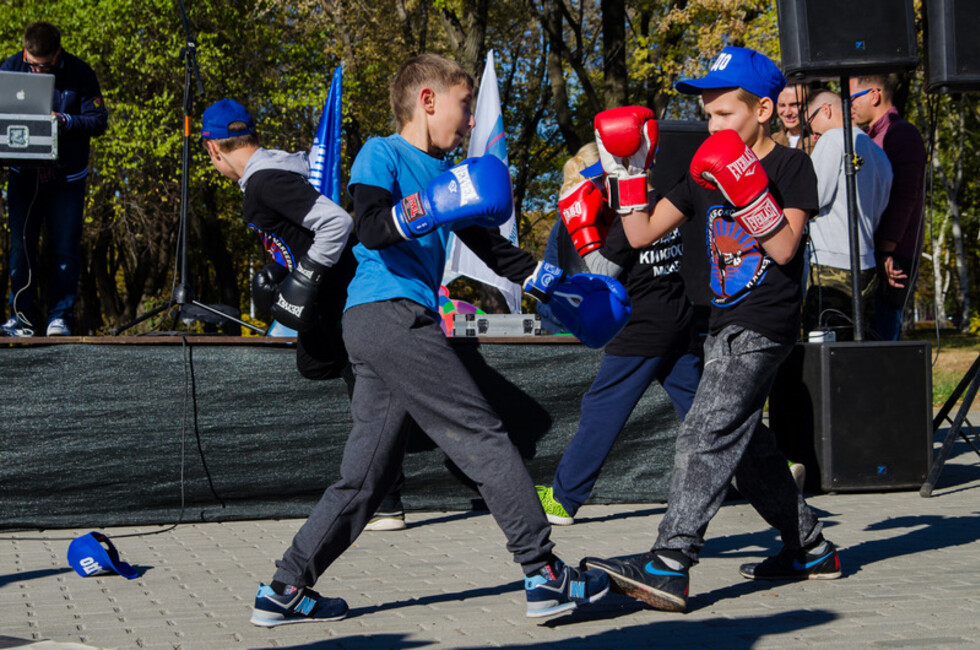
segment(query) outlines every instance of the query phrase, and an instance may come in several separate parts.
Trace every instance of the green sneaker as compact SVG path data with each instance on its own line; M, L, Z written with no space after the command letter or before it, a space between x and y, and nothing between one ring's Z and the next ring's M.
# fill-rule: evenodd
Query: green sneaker
M547 518L551 524L563 526L574 524L574 519L554 497L552 486L536 486L537 493Z

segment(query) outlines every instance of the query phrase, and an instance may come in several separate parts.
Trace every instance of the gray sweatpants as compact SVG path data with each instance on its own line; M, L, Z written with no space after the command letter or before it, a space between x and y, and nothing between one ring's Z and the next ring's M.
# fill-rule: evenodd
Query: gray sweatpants
M275 580L297 586L312 586L329 565L355 541L398 476L406 447L406 428L401 425L408 414L446 454L476 485L506 538L508 549L528 573L542 567L551 556L550 528L528 472L497 414L493 411L443 334L435 315L417 303L403 299L358 305L347 310L343 319L344 338L356 379L351 405L353 424L341 459L340 480L329 486L277 565Z
M730 326L706 339L703 372L693 404L682 425L676 443L675 460L666 513L659 526L659 535L652 549L681 551L694 562L698 561L708 523L721 506L733 476L739 491L769 524L778 530L786 547L796 549L809 545L819 538L822 526L804 500L791 476L785 456L778 450L773 433L761 423L763 408L777 369L792 349L792 344L777 343L758 333L736 326Z

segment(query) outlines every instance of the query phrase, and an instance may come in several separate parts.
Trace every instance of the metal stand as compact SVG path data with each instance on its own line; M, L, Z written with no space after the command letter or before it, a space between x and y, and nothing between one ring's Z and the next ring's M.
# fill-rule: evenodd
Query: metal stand
M971 431L976 434L966 417L980 387L980 354L978 356L953 392L933 420L933 432L937 431L939 426L944 420L948 420L948 415L961 395L966 390L965 396L940 449L935 458L928 479L920 489L920 496L925 498L930 497L935 487L946 461L950 455L956 436L960 435L973 449L980 457L980 450L962 430L962 423L966 422Z
M857 160L854 152L853 131L851 120L851 105L849 91L849 75L841 75L841 91L845 162L845 181L847 201L849 243L850 249L853 322L853 341L859 342L864 340L864 328L860 279L861 267L858 222L859 217L857 205L856 182Z
M196 80L197 92L202 95L204 91L196 59L196 45L191 35L188 21L182 0L176 0L180 14L186 39L186 46L182 48L180 54L185 64L185 75L183 107L184 111L184 126L182 160L180 225L179 232L180 283L175 288L167 304L148 312L136 319L111 330L111 335L117 335L123 331L163 312L178 307L173 317L173 327L175 327L182 307L189 304L250 329L260 334L265 334L266 330L252 325L196 300L193 290L187 283L187 226L191 128L191 117L193 105L193 94L192 75Z

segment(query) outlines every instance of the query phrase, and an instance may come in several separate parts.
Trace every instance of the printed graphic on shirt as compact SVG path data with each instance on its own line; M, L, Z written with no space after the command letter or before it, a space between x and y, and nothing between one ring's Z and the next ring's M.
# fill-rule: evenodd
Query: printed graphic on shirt
M727 307L735 304L744 298L756 286L762 282L772 261L765 253L756 239L730 217L735 208L729 206L712 206L708 212L707 241L711 265L711 289L715 296L712 301L717 307Z
M660 277L672 273L680 273L681 259L684 249L680 231L675 229L650 246L640 250L638 257L638 265L649 265L652 278Z
M291 272L294 267L294 257L289 247L283 239L273 234L264 231L257 227L253 224L249 222L248 226L256 231L260 236L264 248L271 256L275 262L281 265Z

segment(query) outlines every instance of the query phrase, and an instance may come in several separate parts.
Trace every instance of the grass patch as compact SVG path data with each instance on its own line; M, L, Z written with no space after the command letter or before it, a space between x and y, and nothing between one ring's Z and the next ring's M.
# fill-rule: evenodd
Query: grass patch
M918 331L908 336L908 340L928 341L932 347L932 388L934 405L941 406L949 397L980 353L980 337L953 331L940 331L937 350L936 331Z

